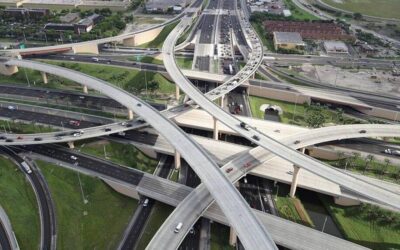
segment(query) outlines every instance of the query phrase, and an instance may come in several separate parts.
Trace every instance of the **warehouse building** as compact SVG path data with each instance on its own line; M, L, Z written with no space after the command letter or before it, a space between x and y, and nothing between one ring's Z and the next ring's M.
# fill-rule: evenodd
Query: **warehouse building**
M275 50L283 49L288 50L295 50L300 51L304 50L305 44L302 39L301 35L297 32L273 32L273 38Z

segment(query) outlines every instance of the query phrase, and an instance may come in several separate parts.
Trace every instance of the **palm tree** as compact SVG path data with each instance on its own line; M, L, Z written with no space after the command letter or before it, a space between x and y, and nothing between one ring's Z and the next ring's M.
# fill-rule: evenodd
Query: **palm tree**
M381 170L381 178L385 173L387 168L390 163L390 160L386 158L384 160L385 164L383 168Z
M371 162L373 161L374 157L374 156L370 154L366 157L367 159L365 165L365 167L363 173L364 174L368 167Z

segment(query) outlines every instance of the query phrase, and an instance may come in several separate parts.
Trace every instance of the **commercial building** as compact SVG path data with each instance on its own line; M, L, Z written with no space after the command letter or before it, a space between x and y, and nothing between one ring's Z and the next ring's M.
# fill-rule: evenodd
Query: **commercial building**
M264 26L266 31L271 34L274 32L298 32L303 39L318 40L336 40L351 41L351 42L355 41L355 37L346 33L341 27L333 22L327 22L315 21L311 22L299 21L282 21L268 20L264 22Z
M63 31L75 31L74 24L69 24L53 23L49 23L44 26L45 31L46 30Z
M40 19L50 14L50 13L49 9L36 9L18 8L8 8L2 11L5 18L6 17L10 17L15 18L15 19L20 21L27 20L32 20L30 19L36 20Z
M61 17L60 16L60 21L63 23L73 23L77 22L80 18L80 17L79 13L69 13L65 15Z
M328 54L347 54L349 53L347 45L344 42L340 41L324 41L323 45L325 50Z
M304 50L305 45L300 34L296 32L273 32L273 38L275 50L283 49L288 50L295 50L300 51Z
M183 7L184 7L191 1L185 0L150 0L146 2L145 7L146 12L151 13L166 13L169 11L177 12L182 11Z
M90 32L97 23L101 21L103 17L102 16L97 14L94 14L81 20L77 23L74 24L66 23L61 24L57 23L50 23L46 24L44 28L47 30L65 31L69 31L72 30L76 33L78 34Z

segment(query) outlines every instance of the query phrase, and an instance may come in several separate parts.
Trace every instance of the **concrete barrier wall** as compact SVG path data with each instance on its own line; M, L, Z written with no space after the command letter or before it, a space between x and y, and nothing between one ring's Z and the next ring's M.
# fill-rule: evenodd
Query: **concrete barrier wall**
M400 115L398 111L391 110L375 107L371 108L373 109L354 108L365 114L376 117L392 120L396 120L397 122L400 118Z
M148 31L137 34L129 38L127 38L122 41L124 46L136 46L150 42L154 40L160 33L164 27L157 27L159 28L152 29Z
M271 99L275 99L284 101L292 103L296 103L296 99L297 100L297 104L310 103L311 103L311 98L308 96L302 94L283 90L279 90L270 88L256 86L252 85L248 85L248 91L249 95L268 98Z
M93 43L89 43L81 45L74 45L72 48L74 54L81 54L79 53L86 54L93 54L98 55L99 53L98 45L94 42Z
M0 63L0 74L3 75L9 76L14 74L18 72L18 67L16 66L7 66L3 63Z
M140 198L138 193L135 188L131 187L132 186L127 186L123 184L108 179L102 178L102 180L106 183L112 188L116 191L122 194L135 199L139 200Z

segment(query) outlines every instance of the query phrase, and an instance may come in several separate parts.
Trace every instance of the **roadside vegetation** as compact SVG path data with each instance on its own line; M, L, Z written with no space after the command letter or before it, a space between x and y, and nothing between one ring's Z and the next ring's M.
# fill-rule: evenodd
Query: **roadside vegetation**
M124 144L116 142L104 140L99 141L91 142L80 145L81 152L98 157L109 160L118 164L137 169L148 173L153 174L158 163L157 161L144 155L142 152L133 146L128 144Z
M280 119L282 123L314 128L321 127L326 125L335 124L351 124L359 122L359 121L349 117L344 114L343 110L339 109L333 110L321 105L310 104L295 104L283 101L264 98L263 97L249 96L249 102L251 110L253 117L264 119L264 112L260 110L261 105L265 104L278 105L282 110L282 114L280 115Z
M293 2L292 0L284 0L284 2L288 9L291 11L292 15L291 17L295 20L301 20L305 21L314 20L319 20L319 17L313 15L302 9L297 7Z
M235 248L229 245L230 228L227 226L214 222L211 225L210 250L231 250L235 249Z
M10 131L14 133L23 133L30 134L39 133L52 132L56 130L54 129L49 126L47 126L39 125L33 122L27 122L25 123L17 121L12 121L0 120L0 132L2 132L9 133Z
M289 196L290 186L283 184L278 184L274 189L274 193L275 193L274 197L279 216L286 219L306 226L313 227L313 223L304 207L301 202L298 198L294 197L293 198Z
M400 248L400 214L398 213L383 209L379 207L367 204L363 204L359 206L355 206L345 207L334 204L332 198L321 195L320 199L332 217L339 229L346 239L369 248L373 249L388 250Z
M13 162L0 155L0 205L2 206L10 220L12 227L17 239L20 249L39 249L40 239L40 221L37 201L32 187L24 175Z
M157 64L158 65L163 65L163 61L154 57L150 56L133 56L128 58L129 61L133 61L145 63Z
M176 62L178 66L182 69L192 69L193 59L194 58L180 57L175 57Z
M156 201L153 207L147 222L144 228L136 249L145 249L148 244L157 231L173 210L173 208L172 207L162 203Z
M400 166L396 164L393 164L391 160L387 158L382 162L375 159L374 155L368 155L364 157L359 153L355 152L350 155L339 151L337 154L339 160L323 160L333 166L339 168L356 172L365 175L397 183L400 183Z
M354 0L339 1L331 0L321 0L324 2L334 7L345 10L357 13L373 16L388 18L395 18L400 19L400 11L399 13L400 6L400 2L397 0L380 0L378 5L376 0L362 0L364 1Z
M115 85L142 98L150 101L163 102L169 99L170 95L175 92L175 85L169 81L162 75L159 73L149 72L110 66L106 65L75 63L55 61L45 61L48 63L64 67L81 72L106 81ZM60 85L67 84L71 81L57 77L58 81L57 81ZM77 88L81 89L81 86L74 84ZM54 81L52 75L51 78L50 82ZM146 93L146 81L147 83L147 96Z
M115 249L118 245L125 229L138 204L136 200L130 198L122 195L116 192L110 187L99 179L91 177L51 164L40 161L37 161L38 165L42 171L48 183L55 204L57 223L57 248L62 249Z
M162 48L164 42L167 37L172 31L179 22L180 21L176 21L172 23L171 23L164 27L158 36L153 40L147 43L140 45L139 46L139 47L146 48Z

